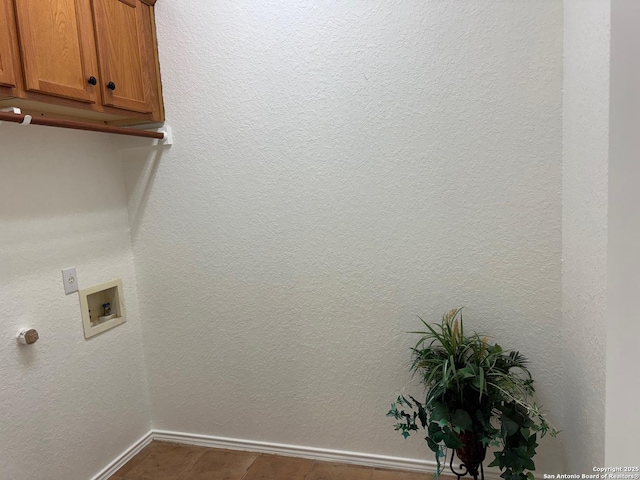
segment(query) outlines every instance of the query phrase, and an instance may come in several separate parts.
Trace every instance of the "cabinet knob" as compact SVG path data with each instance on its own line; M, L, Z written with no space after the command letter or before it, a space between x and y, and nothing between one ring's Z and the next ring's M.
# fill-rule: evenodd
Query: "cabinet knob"
M94 86L97 85L97 81L96 77L92 76L90 76L88 80L88 82L89 84Z
M110 82L107 84L107 88L110 90L114 91L116 88L116 86L114 82Z

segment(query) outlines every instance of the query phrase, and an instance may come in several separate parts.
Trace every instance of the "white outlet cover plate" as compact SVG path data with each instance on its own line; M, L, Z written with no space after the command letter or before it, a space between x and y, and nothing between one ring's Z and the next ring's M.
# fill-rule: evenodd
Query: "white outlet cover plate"
M67 295L78 291L79 287L78 286L78 282L77 275L75 267L71 267L66 269L62 270L63 281L65 293Z

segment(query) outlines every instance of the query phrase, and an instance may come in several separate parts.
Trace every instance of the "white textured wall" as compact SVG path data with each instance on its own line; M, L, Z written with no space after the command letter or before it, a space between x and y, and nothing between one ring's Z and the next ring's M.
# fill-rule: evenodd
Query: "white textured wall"
M640 335L637 300L640 296L640 249L638 243L640 236L640 193L638 186L640 167L637 156L640 149L640 60L637 49L639 41L640 3L635 0L612 0L611 5L611 78L609 183L608 250L607 365L606 428L606 461L609 466L630 465L630 459L640 459L640 443L637 439L640 428L640 411L637 407L637 402L640 397L640 376L637 372L638 360L638 339Z
M564 5L563 180L563 269L562 273L563 311L564 390L566 397L566 409L562 427L566 445L565 472L570 473L592 473L593 466L601 466L604 462L606 338L607 201L609 109L609 66L610 2L598 0L565 0Z
M416 313L437 319L445 309L466 304L469 326L497 335L505 346L519 348L531 357L541 399L558 423L562 406L561 347L561 167L562 5L560 1L356 1L200 2L158 2L157 16L165 101L176 144L154 164L143 149L126 150L125 166L131 192L130 215L148 358L154 427L162 429L418 458L430 458L422 440L403 441L384 416L396 391L408 381L409 337L405 332L416 327ZM549 441L538 459L540 471L560 468L561 440Z
M94 475L150 429L149 402L142 357L139 315L122 167L111 136L38 127L23 127L4 123L0 128L0 374L3 383L0 389L0 478L10 480L86 480ZM88 341L84 340L78 294L64 295L60 269L73 265L77 267L81 288L119 277L123 278L128 322ZM17 344L15 336L21 327L34 327L40 332L40 341L25 348Z

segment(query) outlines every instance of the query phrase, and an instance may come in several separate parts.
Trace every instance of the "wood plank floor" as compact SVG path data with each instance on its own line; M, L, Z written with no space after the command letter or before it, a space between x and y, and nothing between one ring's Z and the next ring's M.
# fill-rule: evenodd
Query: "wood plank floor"
M154 441L134 457L113 476L110 480L433 480L432 474L390 470L341 464L280 456L183 445ZM440 476L444 480L448 477Z

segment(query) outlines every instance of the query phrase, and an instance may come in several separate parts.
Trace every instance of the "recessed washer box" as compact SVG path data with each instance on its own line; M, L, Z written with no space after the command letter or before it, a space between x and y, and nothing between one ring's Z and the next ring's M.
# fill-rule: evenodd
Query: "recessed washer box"
M126 318L124 301L122 279L118 279L84 289L79 291L80 301L84 330L84 335L86 339L110 329L125 322Z

